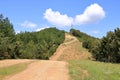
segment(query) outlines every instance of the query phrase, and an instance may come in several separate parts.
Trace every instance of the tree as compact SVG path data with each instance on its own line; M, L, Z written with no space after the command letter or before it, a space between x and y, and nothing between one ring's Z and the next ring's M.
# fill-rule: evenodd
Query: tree
M13 49L11 46L14 41L15 32L14 31L13 26L10 22L8 18L4 18L2 14L0 16L0 58L2 59L6 58L10 58L10 54Z
M4 37L13 37L15 34L13 27L13 26L10 22L8 18L3 18L2 14L1 16L0 14L0 33L2 33Z
M32 40L30 40L27 45L25 45L21 55L20 57L23 58L27 59L25 58L30 59L35 59L36 57L37 52L37 48L35 44Z
M107 62L120 62L120 29L118 28L113 31L115 32L109 31L107 34L107 36L102 38L101 42L99 47L95 48L92 52L93 56L96 60ZM94 50L96 49L97 51Z

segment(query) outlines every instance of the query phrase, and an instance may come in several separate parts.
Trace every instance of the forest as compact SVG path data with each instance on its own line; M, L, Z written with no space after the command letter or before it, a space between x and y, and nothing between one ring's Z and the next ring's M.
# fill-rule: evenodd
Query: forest
M10 22L8 18L4 18L3 15L0 15L0 59L49 59L49 58L56 50L58 46L62 43L63 43L63 42L65 38L65 32L61 30L56 29L55 27L51 28L47 28L43 30L36 32L23 32L16 34L14 30L13 26Z

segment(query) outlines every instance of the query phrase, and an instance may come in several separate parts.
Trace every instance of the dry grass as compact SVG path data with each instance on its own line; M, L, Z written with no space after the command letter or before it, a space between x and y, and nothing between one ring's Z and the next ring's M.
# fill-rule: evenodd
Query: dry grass
M27 67L30 63L31 62L27 62L25 63L21 63L9 66L3 67L0 68L0 80L3 80L4 77L15 74L22 71L27 68Z

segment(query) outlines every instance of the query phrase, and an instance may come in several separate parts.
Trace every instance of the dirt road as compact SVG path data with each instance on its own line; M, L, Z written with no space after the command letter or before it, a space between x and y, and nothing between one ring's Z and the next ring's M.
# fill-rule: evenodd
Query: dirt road
M38 61L39 60L35 61L29 65L27 69L15 75L11 76L9 76L3 80L69 80L68 70L67 67L67 63L63 61L50 61L42 60Z
M14 75L9 76L5 77L5 79L3 80L69 80L69 76L68 65L66 64L69 64L65 61L57 61L60 56L62 55L64 50L68 48L64 45L72 44L71 43L77 40L74 40L77 38L71 37L72 36L66 34L65 42L62 44L61 45L63 46L59 46L59 47L56 52L51 59L52 60L34 60L31 62L32 63L28 65L28 68L21 72ZM1 65L2 63L6 63L7 61L7 64L2 65L4 66L8 66L13 65L19 63L23 63L27 61L30 61L28 60L20 60L16 61L12 60L13 61L6 60L6 62L4 62L5 60L1 62L0 61Z

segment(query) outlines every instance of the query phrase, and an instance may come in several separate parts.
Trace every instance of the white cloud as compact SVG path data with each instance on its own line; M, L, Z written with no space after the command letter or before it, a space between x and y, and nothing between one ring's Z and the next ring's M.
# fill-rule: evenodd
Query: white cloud
M44 14L44 18L48 20L48 21L54 25L61 26L70 26L73 22L73 18L72 17L68 17L65 13L64 15L60 14L61 13L57 11L53 11L53 10L49 8L49 10L48 8Z
M43 30L47 28L50 28L48 27L44 27L36 29L36 32Z
M64 15L57 11L54 11L50 8L46 10L44 14L44 18L54 25L61 26L66 26L77 25L81 25L85 24L94 23L98 22L105 17L105 12L101 6L96 3L92 4L85 9L83 13L83 14L76 15L75 18L73 18L66 15L68 14L64 14Z
M98 22L105 17L105 12L101 6L95 3L93 4L92 4L86 8L84 12L82 13L84 14L76 15L74 23L76 25L80 25L85 24L94 23Z
M27 21L25 21L21 24L20 25L27 28L34 28L38 25L34 23L26 20Z
M14 32L17 34L18 34L21 32L19 31Z
M95 30L91 32L94 34L99 34L101 32L99 31Z

